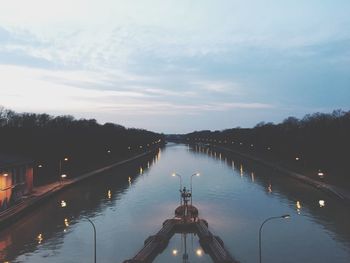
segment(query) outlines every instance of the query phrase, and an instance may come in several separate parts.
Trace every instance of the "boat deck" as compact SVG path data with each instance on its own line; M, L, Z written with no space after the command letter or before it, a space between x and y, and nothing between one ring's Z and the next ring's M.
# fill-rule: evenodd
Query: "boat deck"
M209 254L212 259L215 263L239 263L230 254L226 249L222 240L218 236L214 236L209 230L207 221L198 218L198 210L193 206L188 205L186 208L183 204L175 210L175 218L165 220L161 229L156 234L149 237L145 240L144 245L138 253L131 259L124 261L124 263L149 263L153 261L157 255L161 253L167 246L170 240L175 233L195 233L199 236L199 241L205 253Z

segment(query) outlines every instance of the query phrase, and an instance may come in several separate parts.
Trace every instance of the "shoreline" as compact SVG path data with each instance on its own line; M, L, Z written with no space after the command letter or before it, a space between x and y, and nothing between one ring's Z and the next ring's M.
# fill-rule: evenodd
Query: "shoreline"
M297 180L314 187L318 189L331 194L342 201L347 205L350 206L350 192L346 190L333 185L321 182L301 174L290 170L277 164L264 160L263 158L244 153L225 147L213 145L208 146L214 148L232 153L244 158L261 164L284 174L291 178Z
M83 174L75 178L66 180L62 183L60 182L56 182L42 186L34 188L32 193L28 196L24 197L22 201L0 213L0 231L4 230L8 226L14 223L27 213L34 210L36 205L37 206L48 199L55 195L72 186L78 183L110 169L127 163L148 155L157 150L156 149L145 152L134 156L111 164L91 171Z

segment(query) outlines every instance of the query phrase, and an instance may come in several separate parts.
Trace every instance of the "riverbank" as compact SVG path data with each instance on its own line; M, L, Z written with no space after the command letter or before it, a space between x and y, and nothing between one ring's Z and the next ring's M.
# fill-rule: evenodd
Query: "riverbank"
M273 169L290 177L312 186L318 189L331 194L338 198L340 200L344 202L345 204L350 205L350 192L337 186L318 181L309 177L293 171L279 165L266 160L260 156L254 156L254 155L241 152L223 146L211 145L212 148L226 151L234 154L249 160L251 160Z
M103 167L83 174L72 179L66 179L61 182L55 182L42 186L35 187L29 195L25 196L21 202L5 210L0 213L0 230L13 223L27 213L31 211L40 204L51 197L59 193L65 189L74 185L82 181L92 177L103 172L113 168L127 163L148 155L157 150L154 149L117 162L111 164Z

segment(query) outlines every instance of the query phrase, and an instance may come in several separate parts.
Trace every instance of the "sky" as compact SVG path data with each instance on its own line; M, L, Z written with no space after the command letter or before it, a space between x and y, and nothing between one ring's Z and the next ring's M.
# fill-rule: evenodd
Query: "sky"
M62 0L58 1L42 0L0 0L0 105L18 112L48 113L54 115L72 115L78 118L95 118L99 123L112 122L129 127L143 128L157 132L172 133L185 133L202 129L219 130L236 127L253 127L260 122L280 122L288 116L302 117L306 114L317 112L331 112L336 109L350 110L350 0L241 0Z

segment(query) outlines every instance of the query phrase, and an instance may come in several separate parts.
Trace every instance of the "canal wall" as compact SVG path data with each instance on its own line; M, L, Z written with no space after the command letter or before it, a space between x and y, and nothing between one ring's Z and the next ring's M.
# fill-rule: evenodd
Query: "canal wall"
M67 179L62 182L56 182L46 185L34 188L33 192L29 195L25 196L21 202L16 205L10 207L4 211L0 212L0 231L7 227L9 225L15 222L22 217L27 213L32 211L39 205L48 199L63 191L63 190L91 177L111 169L141 158L155 152L157 150L150 150L121 161L116 162L110 165L105 166L101 168L88 172L81 175L72 179Z
M339 188L339 187L318 181L306 176L289 170L274 163L267 161L262 158L248 154L237 151L226 147L220 146L208 146L214 148L228 152L229 152L244 158L261 164L274 170L284 174L292 178L300 181L316 188L323 191L331 194L343 202L350 207L350 192L344 189Z

